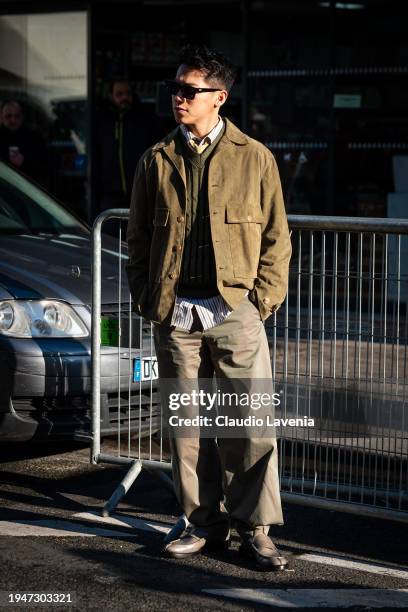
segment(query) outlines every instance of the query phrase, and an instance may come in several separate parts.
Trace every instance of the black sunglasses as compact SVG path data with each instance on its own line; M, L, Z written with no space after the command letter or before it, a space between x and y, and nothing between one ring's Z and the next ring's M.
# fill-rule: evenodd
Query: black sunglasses
M189 100L193 100L197 93L209 92L222 91L221 89L207 88L200 88L194 87L190 85L182 84L176 81L167 79L163 82L165 86L171 95L175 96L180 92L182 97Z

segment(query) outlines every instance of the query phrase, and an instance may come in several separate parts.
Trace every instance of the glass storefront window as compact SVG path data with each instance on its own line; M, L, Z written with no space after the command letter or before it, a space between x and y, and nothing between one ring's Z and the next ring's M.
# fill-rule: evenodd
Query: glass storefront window
M64 202L70 205L83 217L87 216L86 188L87 164L87 13L83 11L0 16L0 100L2 104L2 124L0 128L0 157L46 187Z
M336 149L333 193L334 197L334 210L346 214L365 216L407 216L407 193L401 191L395 168L396 158L407 158L408 140L408 83L408 55L406 41L406 27L398 2L381 0L376 3L365 3L360 11L336 11L336 34L334 42L333 127ZM402 202L397 215L390 205L397 197Z
M398 168L406 163L408 144L408 80L408 50L400 4L393 0L351 4L343 3L300 1L287 4L271 3L254 0L251 5L249 68L249 123L251 135L265 143L279 160L289 212L371 216L391 216L390 200L398 193L404 215Z
M274 153L279 166L287 211L296 214L324 214L327 205L330 128L331 87L328 77L332 28L329 12L320 10L317 3L299 2L296 10L290 5L260 2L253 2L251 6L250 19L248 110L249 129L252 136L265 144Z

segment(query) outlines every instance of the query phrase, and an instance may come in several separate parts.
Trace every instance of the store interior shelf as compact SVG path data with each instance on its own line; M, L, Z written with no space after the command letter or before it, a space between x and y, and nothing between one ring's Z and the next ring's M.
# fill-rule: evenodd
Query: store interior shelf
M265 78L278 77L306 77L313 76L317 77L338 76L353 76L380 75L393 76L397 74L408 74L408 66L391 66L389 67L359 67L339 68L307 69L281 69L259 70L252 70L248 71L248 77L252 78L267 77Z
M267 141L269 142L264 142L265 146L272 149L327 149L330 143L324 142L309 142L301 141L303 142L293 141Z
M302 141L267 141L263 143L269 148L274 149L328 149L330 142ZM408 149L408 142L348 142L346 144L348 149L355 150L379 150L402 149ZM335 142L332 144L343 144Z
M346 146L350 149L408 149L408 142L374 142L376 143L370 142L349 142Z

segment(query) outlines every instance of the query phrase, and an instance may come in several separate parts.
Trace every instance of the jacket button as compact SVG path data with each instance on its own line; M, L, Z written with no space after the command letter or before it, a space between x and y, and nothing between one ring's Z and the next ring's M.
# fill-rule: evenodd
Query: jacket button
M173 280L174 278L175 280L176 276L174 273L170 273L168 276L169 278Z
M184 222L184 217L182 216L178 216L177 218L177 222L180 223Z
M181 245L174 245L172 248L172 249L174 252L179 251L181 251L182 248Z
M248 215L247 218L248 221L252 221L252 216L250 215Z
M263 299L263 303L265 304L269 304L270 303L270 299L266 297L266 298Z

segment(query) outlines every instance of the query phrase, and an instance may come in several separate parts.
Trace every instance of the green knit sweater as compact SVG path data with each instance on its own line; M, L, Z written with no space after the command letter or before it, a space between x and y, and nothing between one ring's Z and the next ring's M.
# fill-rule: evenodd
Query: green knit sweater
M211 297L218 294L216 279L215 261L212 243L208 201L208 165L212 154L224 132L225 126L213 142L200 154L193 151L186 142L183 134L179 131L179 137L182 141L182 148L187 180L186 225L186 230L180 277L177 293L179 296L194 297Z

